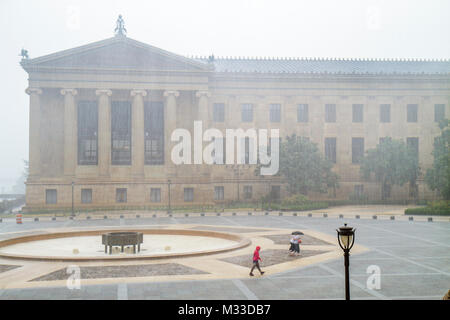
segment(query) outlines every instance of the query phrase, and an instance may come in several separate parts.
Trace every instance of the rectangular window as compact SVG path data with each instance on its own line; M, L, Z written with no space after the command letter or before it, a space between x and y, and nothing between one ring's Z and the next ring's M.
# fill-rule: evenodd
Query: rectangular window
M409 149L413 151L416 157L418 157L419 153L419 138L415 137L408 137L407 140L407 145L408 149Z
M121 203L126 203L127 201L127 189L125 188L117 188L116 191L116 202Z
M243 189L244 195L244 199L252 199L252 186L244 186L244 191Z
M215 103L213 106L213 121L216 122L224 122L225 118L225 107L224 103Z
M164 106L163 102L155 102L146 102L144 105L144 134L145 146L144 150L145 158L145 165L164 165Z
M270 122L280 122L281 120L281 105L279 104L270 104Z
M416 104L408 104L407 107L407 122L417 122L418 120L418 105Z
M334 163L336 163L336 138L325 138L325 158L330 161Z
M326 104L325 107L325 122L336 122L336 105L334 104Z
M390 122L390 104L381 104L380 107L380 122L386 123Z
M271 189L271 198L274 200L280 200L281 198L281 187L279 186L272 186Z
M353 104L352 107L352 121L355 123L359 123L363 122L363 104Z
M352 138L352 163L354 164L358 164L364 156L364 138Z
M56 204L57 202L57 190L55 189L46 189L46 204Z
M355 185L354 188L354 194L358 197L364 196L363 195L364 189L364 185L360 184L361 185Z
M435 122L438 122L444 119L445 119L445 105L443 104L435 104L434 108L435 118Z
M213 140L215 144L215 150L212 152L212 156L214 160L214 164L226 164L226 142L224 138L213 138Z
M161 189L159 188L151 188L150 193L150 201L153 202L161 202Z
M308 108L308 104L298 104L297 109L297 122L301 122L304 123L308 122L309 115Z
M253 120L253 105L251 104L242 104L241 106L241 110L242 122L252 122Z
M184 201L187 202L193 202L194 198L194 189L192 188L184 188Z
M98 165L98 139L97 135L98 129L98 106L96 101L80 101L78 104L77 113L78 119L77 123L78 131L78 165Z
M84 203L92 203L92 189L81 189L81 202Z
M111 161L112 165L131 165L131 106L130 102L124 101L113 101L111 104L111 141L112 139L111 148Z
M215 186L214 191L214 200L224 200L224 187L222 186Z

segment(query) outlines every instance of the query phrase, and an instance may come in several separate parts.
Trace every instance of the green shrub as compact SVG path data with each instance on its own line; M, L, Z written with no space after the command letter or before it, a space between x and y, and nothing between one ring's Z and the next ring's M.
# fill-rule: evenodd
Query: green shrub
M442 200L443 201L439 201L429 202L427 206L425 207L413 208L409 208L405 210L405 214L410 215L450 215L450 201Z

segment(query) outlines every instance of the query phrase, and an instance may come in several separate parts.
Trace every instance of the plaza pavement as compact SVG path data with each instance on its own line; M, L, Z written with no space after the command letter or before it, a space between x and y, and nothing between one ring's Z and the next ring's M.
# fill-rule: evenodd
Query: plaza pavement
M142 213L138 219L134 213L128 213L119 218L120 213L109 214L108 219L93 216L89 219L81 215L72 220L60 216L53 222L50 217L36 221L32 218L25 218L23 225L17 225L13 219L4 219L0 224L0 239L41 229L152 225L203 225L229 227L266 228L312 230L336 239L336 229L345 223L356 228L356 243L368 249L350 255L351 299L441 299L450 287L450 224L447 218L428 220L428 217L414 217L414 222L402 215L402 208L393 206L366 206L358 210L354 207L339 207L332 210L298 214L273 212L268 213L229 212L219 215L213 213L173 214L169 216L164 213ZM208 299L344 299L344 273L343 256L335 258L277 272L267 273L263 276L207 279L197 278L182 279L177 278L160 281L133 281L133 279L85 285L78 289L70 290L62 284L28 288L0 288L0 299ZM380 289L367 289L367 282L371 274L367 273L370 266L376 266L381 272ZM19 272L13 269L0 273L0 279L5 279ZM11 259L5 263L5 258L0 264L21 264ZM261 254L264 259L264 247Z

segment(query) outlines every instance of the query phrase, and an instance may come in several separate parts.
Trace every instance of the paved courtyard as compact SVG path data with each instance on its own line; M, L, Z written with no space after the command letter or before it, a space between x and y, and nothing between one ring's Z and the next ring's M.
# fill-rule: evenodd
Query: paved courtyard
M345 223L356 228L356 241L350 258L351 292L352 299L441 299L450 288L450 224L447 218L428 221L428 217L414 217L413 221L400 214L403 209L390 206L370 206L359 209L343 207L325 211L294 213L264 212L186 213L177 213L170 216L164 213L125 213L108 214L106 219L101 215L80 215L72 220L67 217L40 217L39 221L25 217L23 225L17 225L14 219L4 219L0 224L0 240L30 234L36 234L57 230L142 227L224 231L243 235L253 241L249 247L228 253L215 254L201 257L166 259L159 261L119 262L115 265L90 262L81 264L82 283L79 289L67 289L66 282L70 274L64 273L68 262L37 262L0 258L0 299L226 299L344 299L344 269L342 252L336 245L336 229ZM302 249L303 255L295 258L289 258L286 253L289 243L283 244L283 238L292 230L300 230L305 233ZM246 256L250 257L255 245L262 245L263 270L267 273L263 276L249 277ZM380 270L380 289L369 289L367 285L374 277L372 270ZM115 274L111 276L104 275L106 271Z

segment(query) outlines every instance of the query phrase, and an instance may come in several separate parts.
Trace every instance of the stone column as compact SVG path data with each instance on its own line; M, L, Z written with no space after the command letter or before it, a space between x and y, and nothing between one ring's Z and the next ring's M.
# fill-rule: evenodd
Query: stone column
M77 117L75 103L75 95L77 95L77 89L63 89L59 92L64 96L64 175L68 177L72 177L75 175L75 171L77 155Z
M144 147L145 149L144 140L144 98L148 93L144 90L132 90L130 93L131 97L133 97L132 108L132 174L139 177L144 175Z
M208 98L212 95L207 91L198 91L196 92L196 96L198 99L198 107L197 120L201 120L203 125L203 129L205 129L209 128L209 107Z
M98 158L99 176L109 176L109 170L111 162L111 113L110 98L112 94L112 91L107 89L102 89L100 90L96 90L96 95L99 96L98 111L98 154Z
M179 95L179 91L165 91L164 96L166 97L166 101L164 111L164 119L165 141L165 157L164 162L166 166L172 166L174 165L171 159L171 154L172 148L174 144L171 141L171 136L172 132L176 129L176 120L177 116L176 99Z
M40 95L42 94L42 90L38 88L27 88L26 93L30 95L29 128L29 177L31 178L38 177L40 173L40 126L41 118Z

